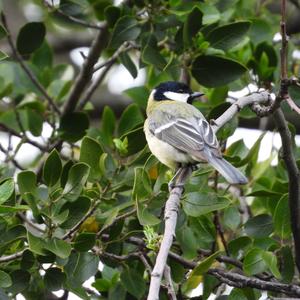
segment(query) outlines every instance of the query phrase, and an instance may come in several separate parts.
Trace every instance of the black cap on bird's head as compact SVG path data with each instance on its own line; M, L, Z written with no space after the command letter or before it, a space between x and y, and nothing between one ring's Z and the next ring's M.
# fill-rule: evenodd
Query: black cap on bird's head
M154 89L153 94L153 99L157 101L170 100L171 100L188 103L192 103L193 100L205 94L198 92L192 92L188 85L184 84L184 83L172 81L168 81L160 84Z

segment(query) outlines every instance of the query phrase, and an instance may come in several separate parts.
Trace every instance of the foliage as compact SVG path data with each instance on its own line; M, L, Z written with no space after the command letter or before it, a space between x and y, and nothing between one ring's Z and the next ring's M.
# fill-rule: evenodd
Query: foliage
M6 138L19 137L16 148L0 146L5 155L0 168L0 298L7 299L20 293L27 299L47 299L50 293L61 289L71 292L84 299L144 299L150 278L149 271L160 243L163 227L161 216L168 193L169 171L150 155L142 129L147 98L150 90L162 81L180 79L181 71L190 77L192 90L200 89L206 93L205 102L195 104L207 116L213 119L229 107L226 101L229 91L237 90L253 83L260 87L269 87L278 81L278 46L272 43L273 36L278 30L279 16L271 13L262 1L247 0L209 1L146 1L134 0L115 7L111 1L63 0L53 8L40 1L29 1L25 4L37 6L42 16L39 22L30 20L20 28L17 38L13 42L25 68L21 66L17 55L8 50L9 56L0 51L0 92L1 96L0 127L7 133ZM196 171L187 183L177 226L176 243L171 250L186 260L195 260L198 266L188 275L189 268L173 257L168 260L177 292L188 296L201 282L204 287L204 298L217 290L218 280L206 272L213 267L233 268L229 261L222 265L216 260L222 253L238 263L240 271L247 275L266 279L274 277L280 282L293 284L295 270L288 201L288 180L285 167L279 158L278 166L271 165L274 156L263 162L258 162L258 153L262 136L250 150L240 139L225 150L226 159L245 172L250 182L246 187L231 187L209 167ZM122 64L134 78L141 68L147 73L145 85L128 89L124 92L133 102L118 117L109 106L91 123L90 106L86 104L82 110L77 110L82 91L87 87L90 77L84 82L71 111L65 111L76 82L72 64L57 64L55 50L50 43L50 35L64 30L73 35L77 32L93 30L93 35L100 30L87 27L106 21L109 34L107 41L103 37L105 48L101 54L108 62L121 47L125 48L112 63ZM38 156L29 166L15 159L26 143L33 145L39 150ZM260 290L234 289L228 298L241 299L260 299ZM238 124L235 118L218 133L222 145L232 135ZM46 123L51 129L51 135L46 141L33 139L40 136ZM83 286L83 282L93 277L94 294ZM5 24L0 28L0 37L3 41L8 34ZM242 112L241 116L247 118L256 117L250 112ZM162 289L160 299L167 299L167 289ZM54 106L62 107L62 115L55 110ZM295 154L298 159L300 151L294 145ZM38 81L40 87L32 80L32 76ZM291 72L298 70L295 63ZM102 68L110 68L110 63Z

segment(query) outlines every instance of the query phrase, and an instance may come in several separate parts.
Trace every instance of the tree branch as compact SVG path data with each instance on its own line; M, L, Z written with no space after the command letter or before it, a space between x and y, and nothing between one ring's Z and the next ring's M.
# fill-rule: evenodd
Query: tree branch
M293 234L295 251L295 259L298 270L300 271L300 183L300 175L295 158L293 153L292 142L292 138L288 126L281 108L278 108L274 113L274 121L277 126L282 141L283 159L285 163L287 169L289 180L289 204L291 220L291 226Z
M169 266L167 265L166 264L164 271L164 277L165 279L167 284L166 285L168 293L169 299L174 300L176 300L177 299L176 294L172 280L171 274L171 270Z
M91 79L93 74L94 66L96 64L101 53L105 48L107 43L108 37L108 27L106 22L102 29L98 31L96 36L92 43L90 48L89 53L73 85L68 98L63 109L63 115L67 114L74 111L81 96L84 90L89 83Z
M54 109L54 111L60 115L61 113L59 109L54 101L49 95L45 89L40 83L36 77L27 66L23 60L22 56L21 56L16 48L12 39L11 34L8 27L4 13L2 11L1 16L2 23L5 28L7 32L7 39L11 49L14 55L22 68L32 82L45 98L48 102L50 106Z
M22 250L13 254L5 256L1 256L0 259L0 263L9 262L17 259L21 257L22 257L23 253L27 250L26 248Z
M165 268L168 255L175 235L175 231L177 219L177 215L181 196L183 192L183 186L191 172L191 168L187 167L181 169L176 181L175 186L171 191L165 207L165 226L163 238L160 247L156 260L154 268L152 272L148 296L147 300L159 300L159 292L161 283L161 279Z
M215 120L212 120L212 125L211 125L214 131L215 132L216 132L225 124L230 120L232 119L234 115L240 111L243 108L249 105L258 104L268 104L270 101L270 96L268 92L264 91L259 93L254 93L250 95L240 98L229 107L220 117Z

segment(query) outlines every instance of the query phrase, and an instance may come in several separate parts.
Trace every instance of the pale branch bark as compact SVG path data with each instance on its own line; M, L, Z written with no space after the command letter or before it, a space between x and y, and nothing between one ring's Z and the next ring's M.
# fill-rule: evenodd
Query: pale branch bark
M298 270L300 271L300 175L295 158L293 152L293 146L291 134L289 130L288 126L281 108L279 108L273 113L275 123L278 129L282 142L283 159L285 163L288 174L289 180L289 203L291 222L291 226L293 234L295 251L295 259Z
M2 256L0 258L0 263L3 263L13 261L17 259L22 257L23 253L28 249L24 249L20 251L10 255Z
M171 274L171 270L169 266L167 265L166 264L164 271L164 277L166 281L167 292L170 300L175 300L177 299L176 294L172 280Z
M7 39L10 47L13 54L28 77L34 85L40 92L44 97L56 113L60 115L61 113L59 109L54 101L47 92L46 90L38 80L36 77L28 67L24 61L22 57L16 48L12 39L10 31L7 24L5 15L2 11L1 16L2 23L5 28L7 32Z
M96 36L91 45L88 55L79 73L76 78L71 90L68 98L63 109L63 116L75 110L78 102L85 88L89 84L93 74L94 66L97 62L101 53L105 48L107 44L108 36L108 25L106 24L102 29L98 31Z
M175 231L180 200L181 196L183 192L183 186L191 172L191 168L187 167L181 169L180 174L179 174L175 183L175 187L171 190L170 195L166 203L165 210L165 226L164 233L153 271L152 270L150 285L148 295L148 300L159 300L159 293L161 282L162 275L163 275L170 248L171 248L174 236L175 236Z
M212 120L212 125L211 125L214 131L215 132L216 132L225 124L230 120L232 119L234 115L240 111L243 108L249 105L256 104L268 104L270 100L270 96L268 92L267 91L263 91L259 93L254 93L250 95L240 98L235 102L219 117L215 120Z

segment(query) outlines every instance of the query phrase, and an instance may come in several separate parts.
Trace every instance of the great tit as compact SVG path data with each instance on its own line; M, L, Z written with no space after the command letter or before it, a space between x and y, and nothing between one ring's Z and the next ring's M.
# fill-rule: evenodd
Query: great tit
M150 149L154 156L161 162L170 168L175 170L181 166L190 165L195 165L199 163L207 163L211 165L231 184L245 184L249 181L242 173L223 158L219 148L219 144L215 134L210 125L200 111L192 105L193 100L204 94L197 92L193 93L189 87L183 83L170 81L162 83L153 89L149 97L146 111L147 118L144 124L144 130L147 142Z

